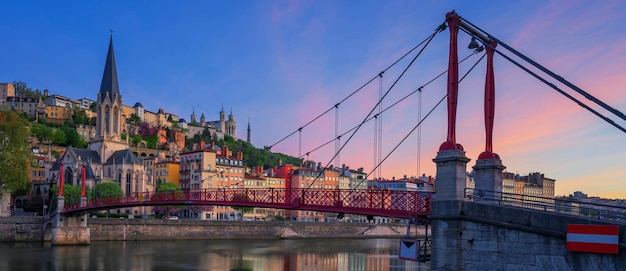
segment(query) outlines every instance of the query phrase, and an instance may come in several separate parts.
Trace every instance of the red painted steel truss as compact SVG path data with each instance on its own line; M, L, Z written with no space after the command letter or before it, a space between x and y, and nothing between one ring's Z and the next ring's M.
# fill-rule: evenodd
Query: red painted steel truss
M79 203L65 204L63 211L64 214L110 209L141 206L172 205L212 205L258 207L268 208L291 209L330 212L358 214L402 218L414 218L428 216L431 211L432 193L411 191L375 190L347 190L307 189L238 189L221 188L217 189L186 190L159 192L151 192L135 193L114 197L91 199Z

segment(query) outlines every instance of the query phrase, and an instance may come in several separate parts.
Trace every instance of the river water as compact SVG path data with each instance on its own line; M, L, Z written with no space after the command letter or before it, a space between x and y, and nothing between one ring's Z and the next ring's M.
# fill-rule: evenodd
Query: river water
M420 263L398 259L399 239L308 239L306 240L192 240L170 241L96 241L87 246L58 246L52 247L48 244L38 243L0 243L0 270L12 271L25 270L50 271L67 271L78 270L83 271L102 270L129 271L160 270L164 271L185 270L252 270L257 271L272 270L316 270L430 270L429 263Z

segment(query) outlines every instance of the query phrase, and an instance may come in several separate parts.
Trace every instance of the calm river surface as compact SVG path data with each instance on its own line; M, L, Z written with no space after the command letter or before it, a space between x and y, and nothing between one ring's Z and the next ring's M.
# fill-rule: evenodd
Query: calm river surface
M153 270L171 271L180 270L297 270L430 270L429 263L424 264L398 259L399 240L395 239L314 239L312 240L195 240L173 241L103 241L93 242L88 246L53 247L40 243L0 243L0 270L12 271L23 270L51 271L94 270L136 271Z

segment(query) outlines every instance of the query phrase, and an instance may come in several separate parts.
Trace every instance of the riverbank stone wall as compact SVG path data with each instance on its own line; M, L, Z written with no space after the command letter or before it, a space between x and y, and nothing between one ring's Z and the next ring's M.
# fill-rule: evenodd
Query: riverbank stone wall
M13 216L9 217L2 217L0 220L0 242L24 241L31 242L42 241L43 227L43 217L20 217Z
M399 238L404 237L406 233L406 225L390 224L342 223L321 223L274 221L228 221L168 220L146 219L107 219L98 218L89 220L89 227L91 231L91 240L164 240L187 239L290 239L313 238L378 238L382 237ZM423 228L416 231L412 230L412 234L423 235Z

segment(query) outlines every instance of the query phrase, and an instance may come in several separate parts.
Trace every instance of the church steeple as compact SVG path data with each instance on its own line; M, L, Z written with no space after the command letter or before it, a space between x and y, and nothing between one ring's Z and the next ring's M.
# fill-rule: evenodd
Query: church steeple
M196 123L195 107L192 107L191 121L192 123Z
M112 39L112 35L110 38L105 66L102 78L100 89L98 93L96 104L96 132L94 137L89 143L88 149L96 151L100 154L102 161L106 161L115 151L120 150L128 149L128 141L122 140L121 136L124 131L125 123L122 100L118 83L118 79Z
M116 95L120 96L119 95L119 89L117 73L115 61L114 51L113 47L112 36L111 36L106 60L105 67L103 75L99 92L98 99L104 99L108 96L111 100L115 99Z

